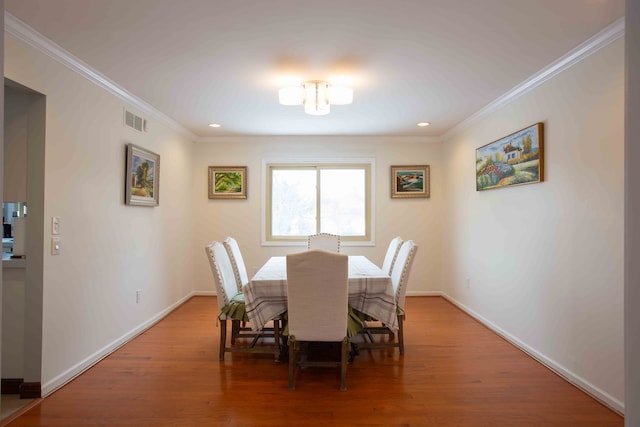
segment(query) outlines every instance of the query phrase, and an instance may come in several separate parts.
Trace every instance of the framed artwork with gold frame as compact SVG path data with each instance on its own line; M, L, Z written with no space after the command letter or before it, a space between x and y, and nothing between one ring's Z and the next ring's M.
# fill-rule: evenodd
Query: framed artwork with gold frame
M208 199L247 199L247 166L209 166L208 171Z
M430 198L430 165L411 165L409 166L391 166L391 198Z

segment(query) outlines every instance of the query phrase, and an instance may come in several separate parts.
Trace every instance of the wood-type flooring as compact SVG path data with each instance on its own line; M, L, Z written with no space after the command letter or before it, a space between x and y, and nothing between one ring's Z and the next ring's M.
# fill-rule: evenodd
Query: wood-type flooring
M536 361L488 329L441 297L408 297L406 302L405 355L400 357L397 349L362 350L347 370L347 391L340 392L337 368L308 368L298 372L295 390L288 390L288 367L286 362L276 363L269 354L226 354L224 363L218 360L218 327L216 323L217 305L215 297L193 297L154 326L12 421L9 426L374 426L572 426L588 427L623 426L623 418Z

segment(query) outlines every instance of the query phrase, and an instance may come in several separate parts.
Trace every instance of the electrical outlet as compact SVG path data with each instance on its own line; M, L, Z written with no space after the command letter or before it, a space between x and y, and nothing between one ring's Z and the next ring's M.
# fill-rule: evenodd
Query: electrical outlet
M140 290L136 290L136 304L140 304L141 303L142 291Z

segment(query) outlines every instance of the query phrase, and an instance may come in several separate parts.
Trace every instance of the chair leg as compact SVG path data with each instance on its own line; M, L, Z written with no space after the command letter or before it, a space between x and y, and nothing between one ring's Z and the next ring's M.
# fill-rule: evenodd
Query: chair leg
M403 326L404 318L405 318L404 314L400 314L402 315L398 315L398 341L399 351L400 355L404 355L404 343Z
M289 349L289 389L294 391L295 387L294 385L295 363L295 350L296 344L295 337L290 336L288 341Z
M280 361L280 354L281 350L280 339L280 320L278 319L274 319L273 321L274 333L274 343L276 348L275 351L275 361L278 362Z
M239 336L240 322L241 321L233 320L232 319L231 324L232 324L230 342L232 346L235 344L236 338Z
M340 367L341 375L341 383L340 390L345 392L346 388L346 377L347 363L348 353L349 339L345 337L342 342L341 349L341 363Z
M222 361L224 360L224 356L226 344L226 320L220 320L220 333L219 356L219 360Z

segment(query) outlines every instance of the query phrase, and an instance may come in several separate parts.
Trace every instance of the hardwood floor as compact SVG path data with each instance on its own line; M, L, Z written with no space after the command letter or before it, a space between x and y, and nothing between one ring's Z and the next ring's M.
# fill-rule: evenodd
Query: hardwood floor
M408 297L406 302L405 355L400 357L397 349L363 350L347 370L347 391L340 393L338 369L306 369L298 374L295 391L288 390L287 363L277 363L267 354L226 354L224 363L218 361L218 331L215 320L217 305L214 297L194 297L152 328L115 352L9 424L13 426L88 426L92 425L179 426L342 426L617 426L623 426L623 418L564 380L440 297Z

